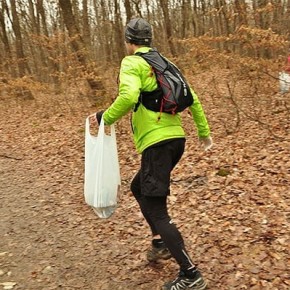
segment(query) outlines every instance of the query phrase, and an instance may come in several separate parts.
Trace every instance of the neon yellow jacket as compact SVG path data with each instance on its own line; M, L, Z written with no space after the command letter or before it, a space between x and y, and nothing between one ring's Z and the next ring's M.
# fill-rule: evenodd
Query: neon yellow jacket
M139 96L141 91L154 91L157 87L157 82L154 74L151 69L150 65L141 57L136 55L131 55L125 57L122 61L120 70L119 81L119 93L117 97L110 107L104 112L103 117L106 125L110 125L128 113L133 110L138 101ZM185 137L185 133L182 127L180 114L173 115L165 113L161 113L161 119L159 112L154 112L145 108L141 103L137 111L132 113L132 126L135 145L138 152L141 153L149 146L168 139ZM197 128L198 137L208 137L211 133L201 104L197 96L191 88L194 99L193 105L189 108L192 114L194 122ZM150 47L141 47L135 52L145 52L149 51Z

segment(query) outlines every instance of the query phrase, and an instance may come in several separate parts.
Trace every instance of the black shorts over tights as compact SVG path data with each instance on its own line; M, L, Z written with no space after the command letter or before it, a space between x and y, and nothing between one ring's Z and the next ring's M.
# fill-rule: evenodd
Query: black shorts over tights
M185 139L183 138L168 140L165 142L159 143L149 147L143 151L141 161L141 167L139 171L133 179L131 185L131 189L134 195L157 196L166 196L170 194L170 174L173 169L180 159L184 151L185 143Z

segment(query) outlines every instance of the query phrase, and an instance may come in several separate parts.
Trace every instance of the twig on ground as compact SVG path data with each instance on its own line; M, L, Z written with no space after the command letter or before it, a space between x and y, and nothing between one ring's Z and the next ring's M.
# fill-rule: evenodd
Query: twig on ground
M22 160L22 158L15 157L4 154L0 154L0 157L5 158L16 160Z

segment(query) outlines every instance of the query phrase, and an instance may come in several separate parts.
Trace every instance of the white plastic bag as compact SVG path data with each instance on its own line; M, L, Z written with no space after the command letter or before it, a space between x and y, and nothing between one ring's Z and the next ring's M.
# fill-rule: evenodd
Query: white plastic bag
M110 135L105 135L105 129L103 118L100 124L97 137L90 134L90 129L89 116L86 120L85 129L85 167L84 190L85 201L88 205L92 206L96 214L101 218L107 218L111 216L116 209L118 193L121 184L117 150L117 146L114 125L110 125Z
M285 72L280 72L279 75L280 91L281 93L285 93L289 91L290 89L290 74L289 74Z

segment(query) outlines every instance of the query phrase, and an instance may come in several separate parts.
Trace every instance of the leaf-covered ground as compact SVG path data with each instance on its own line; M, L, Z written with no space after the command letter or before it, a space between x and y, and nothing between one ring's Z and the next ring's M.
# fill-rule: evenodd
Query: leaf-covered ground
M0 216L1 220L0 257L0 285L5 289L46 290L59 289L134 290L143 289L150 290L158 289L167 280L175 277L178 269L173 260L151 265L145 260L146 250L150 244L150 233L129 190L130 181L138 169L140 157L135 151L132 143L128 116L117 124L119 158L122 176L122 191L116 213L108 220L99 219L85 203L83 195L84 151L84 123L86 116L95 111L88 102L68 94L64 97L40 94L36 94L34 101L22 101L2 94L0 122ZM208 281L210 289L250 289L254 290L265 289L277 290L290 289L290 273L289 229L290 224L289 147L289 117L286 106L274 116L270 114L264 118L280 138L275 137L258 122L244 120L234 134L226 135L220 116L223 108L214 105L209 94L204 93L201 98L211 124L215 145L210 152L204 153L198 145L195 130L189 115L183 112L187 138L186 152L172 175L172 194L169 201L171 214L184 237L188 250ZM232 115L225 121L231 123Z

